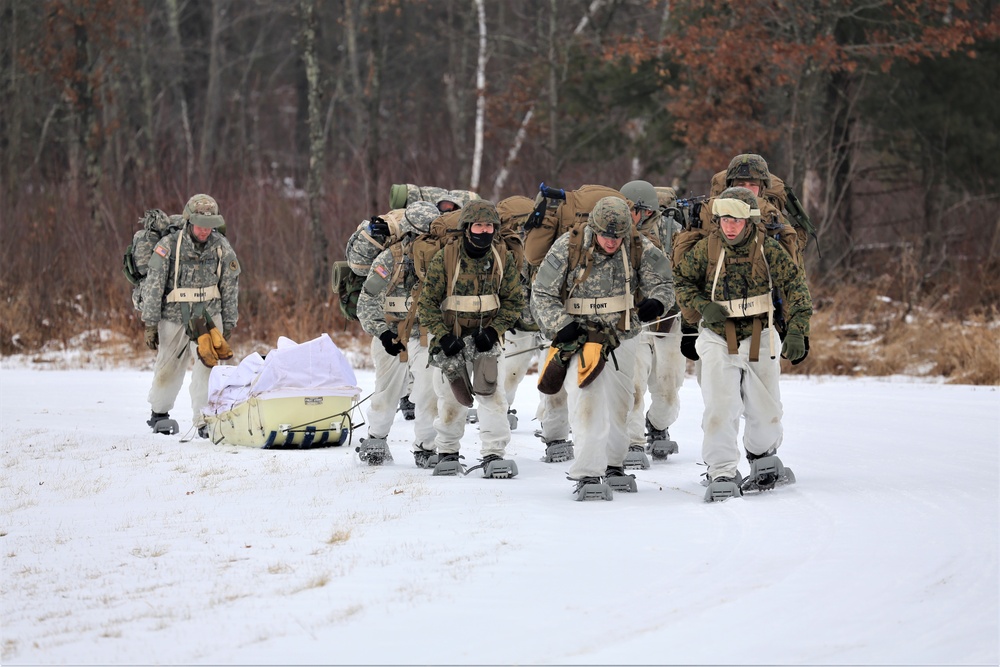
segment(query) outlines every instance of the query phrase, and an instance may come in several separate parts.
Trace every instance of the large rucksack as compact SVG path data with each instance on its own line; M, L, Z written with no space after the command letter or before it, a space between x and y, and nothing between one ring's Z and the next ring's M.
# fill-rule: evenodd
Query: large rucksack
M392 210L376 219L386 222L390 232L389 237L383 242L377 241L369 232L369 225L374 221L363 221L349 239L346 251L348 259L333 262L331 274L331 288L337 295L341 313L347 321L358 321L357 304L360 293L372 263L382 251L400 240L403 234L403 218L405 210L401 208Z
M611 196L626 200L618 190L603 185L585 185L577 190L567 191L546 187L543 182L536 200L536 207L524 225L524 259L530 265L536 267L540 265L549 249L557 238L586 221L597 202L604 197Z
M134 234L131 243L126 247L123 257L123 273L133 288L132 299L135 309L142 311L142 286L148 271L148 264L153 251L161 238L181 228L183 223L180 215L169 216L159 209L146 210L144 216L137 222L143 227Z
M803 254L809 237L816 238L816 229L793 189L777 176L770 174L770 185L763 191L763 197L777 208L788 219L799 238L799 254ZM721 171L714 175L711 182L711 196L716 198L726 187L726 171Z

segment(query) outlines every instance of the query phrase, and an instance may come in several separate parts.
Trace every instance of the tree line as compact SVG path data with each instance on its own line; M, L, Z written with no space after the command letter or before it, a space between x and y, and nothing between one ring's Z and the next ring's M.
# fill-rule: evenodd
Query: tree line
M799 195L819 230L808 256L811 282L820 290L891 274L893 297L981 309L998 301L1000 230L996 209L1000 138L995 109L1000 108L1000 7L995 1L935 0L747 0L739 4L684 0L0 0L0 210L6 242L0 246L0 282L5 296L2 350L16 334L41 341L55 322L133 321L118 267L124 245L147 207L177 213L191 194L204 191L218 198L245 270L245 311L262 335L277 317L334 322L336 309L327 309L329 267L360 220L385 211L393 182L470 189L494 200L516 194L534 196L540 182L571 189L588 182L617 186L635 178L677 187L683 196L706 193L711 175L738 153L758 152Z

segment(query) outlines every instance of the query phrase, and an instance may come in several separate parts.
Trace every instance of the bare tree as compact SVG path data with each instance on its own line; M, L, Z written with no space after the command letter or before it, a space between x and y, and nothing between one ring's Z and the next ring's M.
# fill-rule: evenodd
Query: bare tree
M307 190L309 206L309 234L312 241L313 284L316 290L323 290L328 271L327 240L322 227L322 214L324 171L324 121L321 106L321 76L317 51L317 37L318 27L316 0L300 0L300 6L302 26L301 38L302 58L304 63L308 88L309 163Z
M483 137L485 121L486 95L486 78L485 73L487 61L487 32L484 0L473 0L477 11L479 30L479 53L476 74L476 90L477 96L475 134L470 190L478 191L483 149Z

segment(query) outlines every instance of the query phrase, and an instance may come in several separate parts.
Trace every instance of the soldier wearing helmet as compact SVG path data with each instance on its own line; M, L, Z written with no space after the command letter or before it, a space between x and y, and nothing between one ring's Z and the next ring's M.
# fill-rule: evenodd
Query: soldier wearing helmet
M676 334L680 329L679 316L663 319L644 328L637 338L633 404L628 420L629 450L625 460L625 467L650 468L648 452L656 459L665 460L669 454L678 452L678 445L670 439L668 430L679 415L679 391L684 379L686 361L680 351L680 338ZM668 256L675 228L673 219L663 217L660 190L644 180L627 182L620 190L632 204L632 218L636 228ZM645 408L645 397L648 389L651 399L649 410ZM676 195L668 188L672 197L671 206L676 200Z
M779 244L753 222L760 214L757 197L747 188L731 187L712 200L712 214L717 226L686 253L674 270L679 304L699 312L702 323L694 346L701 361L700 381L705 407L703 421L703 457L708 466L708 502L741 495L743 490L771 488L782 481L794 481L775 454L783 439L781 402L778 384L780 367L777 351L794 363L804 357L812 307L803 273ZM777 287L786 295L788 333L782 342L774 326L772 290ZM738 470L739 458L738 432L741 417L745 418L744 442L751 474L744 481Z
M494 202L476 199L461 208L460 221L461 235L446 243L428 263L418 306L419 318L430 334L430 363L434 367L434 384L438 399L435 446L439 459L435 469L435 475L453 475L462 471L459 455L468 409L477 400L482 466L486 477L513 476L517 471L514 463L503 458L511 436L506 396L499 382L505 375L505 359L501 337L519 318L523 305L519 269L514 254L508 251L499 234L500 219Z
M533 283L531 306L534 318L544 334L552 340L538 384L542 393L554 393L563 387L566 391L576 456L569 472L577 499L612 498L612 487L624 491L636 491L634 477L624 475L623 464L629 444L625 421L633 405L636 340L642 322L655 319L674 303L673 286L667 258L647 238L633 232L631 204L622 197L608 196L597 201L586 222L557 239L544 258ZM605 364L612 354L615 362Z
M379 465L392 459L387 440L401 396L406 392L409 378L412 373L412 386L406 394L414 406L414 440L412 448L416 465L427 468L433 454L434 420L437 415L437 401L427 363L428 350L425 336L421 337L415 295L418 289L418 277L413 265L412 250L413 241L420 235L428 232L431 224L439 215L438 209L430 202L418 201L406 206L399 224L399 239L389 245L374 259L358 299L357 314L363 328L372 338L370 351L375 367L375 388L369 404L366 421L368 433L358 449L361 460L371 465Z
M223 342L228 341L238 321L239 283L240 265L230 243L218 230L226 224L215 199L205 194L197 194L188 201L182 213L183 227L163 237L154 248L143 289L142 318L145 324L145 340L147 347L157 351L153 383L148 397L152 412L147 424L160 433L157 423L168 421L191 357L196 355L202 363L195 364L190 387L193 421L201 437L209 437L201 409L207 404L209 369L220 360L233 356L227 344L201 350L196 344L196 335L220 326ZM198 332L195 322L203 322L207 330Z

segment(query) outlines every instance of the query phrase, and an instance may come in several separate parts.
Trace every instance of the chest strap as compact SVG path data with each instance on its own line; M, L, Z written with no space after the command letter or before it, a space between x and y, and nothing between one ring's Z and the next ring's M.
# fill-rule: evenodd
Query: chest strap
M768 293L743 299L718 301L714 298L719 277L725 260L725 247L720 248L720 253L717 263L712 285L711 297L714 302L725 307L730 316L723 325L729 354L733 355L738 353L738 343L736 336L735 318L753 317L749 355L749 362L757 362L759 358L760 339L762 327L762 317L766 314L771 333L769 337L770 357L775 358L775 352L772 291L773 285L762 242L758 247L768 276Z

